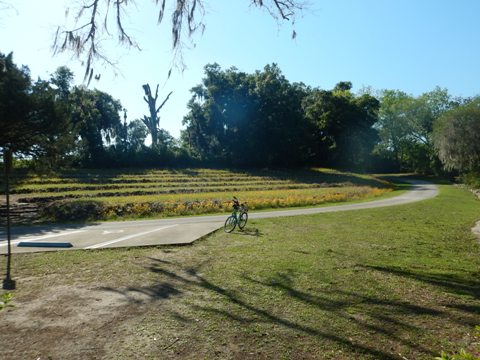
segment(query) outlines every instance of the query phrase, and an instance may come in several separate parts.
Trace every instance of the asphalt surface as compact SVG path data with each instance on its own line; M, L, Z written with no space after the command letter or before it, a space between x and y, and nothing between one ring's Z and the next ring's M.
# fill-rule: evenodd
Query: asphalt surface
M189 244L213 232L222 227L228 215L186 217L152 220L123 221L119 222L102 222L91 224L73 224L67 225L57 224L45 226L17 227L12 228L11 241L12 253L47 251L56 251L62 249L103 249L101 248L183 244ZM438 193L436 185L422 181L410 180L412 186L411 190L397 197L367 202L311 208L256 212L249 212L249 219L255 219L313 214L329 212L348 211L400 205L423 200L435 197ZM0 233L0 254L7 254L7 237L4 229ZM68 244L72 247L60 247Z

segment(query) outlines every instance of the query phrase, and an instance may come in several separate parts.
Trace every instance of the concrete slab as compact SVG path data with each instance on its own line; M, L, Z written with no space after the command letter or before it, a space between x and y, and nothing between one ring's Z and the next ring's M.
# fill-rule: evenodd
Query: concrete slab
M16 236L12 241L12 253L53 251L60 250L55 246L60 238L73 246L62 250L90 249L88 250L116 247L151 246L164 245L181 245L189 244L215 231L223 226L223 222L215 221L213 222L208 222L177 224L166 224L155 222L134 227L128 225L121 227L122 223L118 223L114 229L109 227L95 226L86 228L82 231L61 231L53 233L49 233L45 232L38 236ZM0 254L7 254L7 241L0 241ZM26 243L30 244L28 247L20 245Z

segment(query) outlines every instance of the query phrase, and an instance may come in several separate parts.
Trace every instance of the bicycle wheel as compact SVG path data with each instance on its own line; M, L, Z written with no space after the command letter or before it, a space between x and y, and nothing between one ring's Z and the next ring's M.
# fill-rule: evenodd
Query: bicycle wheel
M229 216L226 220L224 226L224 231L227 233L231 233L235 228L237 224L237 221L235 217L233 216Z
M247 223L248 219L248 213L245 212L241 214L238 223L238 225L240 229L243 229Z

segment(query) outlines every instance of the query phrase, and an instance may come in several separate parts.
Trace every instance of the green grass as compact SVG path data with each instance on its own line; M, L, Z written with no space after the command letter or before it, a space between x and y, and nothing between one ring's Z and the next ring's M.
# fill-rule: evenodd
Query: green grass
M480 202L468 191L442 184L437 198L417 203L387 208L251 221L245 231L226 235L221 231L189 247L169 247L63 252L14 256L14 272L19 289L15 293L15 299L27 301L48 294L52 285L99 289L107 293L124 296L125 304L111 316L119 319L111 328L107 347L99 338L95 355L113 359L148 358L356 359L431 359L443 352L454 353L463 348L477 354L473 337L474 326L480 324L480 246L469 230L480 217ZM68 331L72 338L87 330L80 328ZM139 294L147 298L138 302L134 296ZM88 301L81 310L88 311Z

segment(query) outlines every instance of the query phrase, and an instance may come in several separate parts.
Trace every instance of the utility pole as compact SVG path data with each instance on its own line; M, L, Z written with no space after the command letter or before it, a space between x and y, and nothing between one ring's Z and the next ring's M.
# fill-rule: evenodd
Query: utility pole
M3 289L8 290L15 290L15 281L11 277L11 235L10 212L9 184L9 177L10 171L12 167L12 150L10 144L6 144L4 148L4 157L3 161L5 173L5 190L7 210L7 270L5 279L3 281Z

